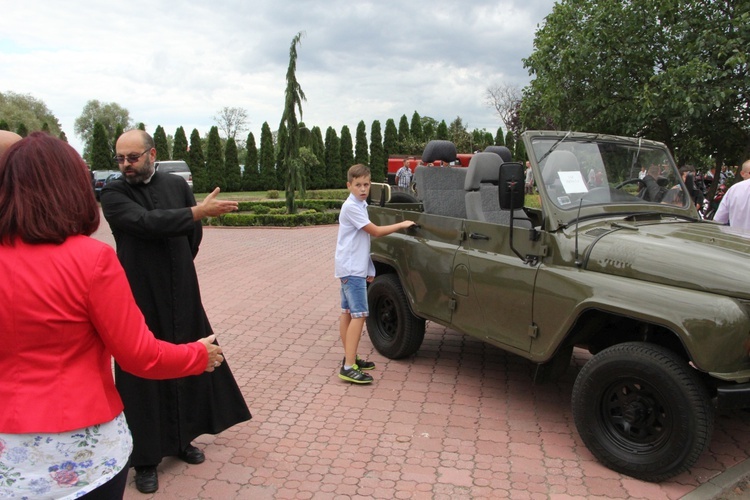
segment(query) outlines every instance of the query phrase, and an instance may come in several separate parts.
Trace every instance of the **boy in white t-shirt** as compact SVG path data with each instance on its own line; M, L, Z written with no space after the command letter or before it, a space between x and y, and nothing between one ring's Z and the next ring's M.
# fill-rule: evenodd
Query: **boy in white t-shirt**
M372 383L373 377L362 371L375 369L374 363L358 358L357 351L365 320L369 313L366 292L366 283L374 281L375 269L370 256L370 236L376 237L383 236L415 225L414 221L405 220L399 223L386 226L378 226L370 222L367 211L367 199L370 189L371 173L368 167L359 163L349 168L347 176L347 184L350 194L342 206L339 217L339 226L335 256L335 277L341 281L341 300L340 335L344 348L345 356L338 378L351 382L361 384Z

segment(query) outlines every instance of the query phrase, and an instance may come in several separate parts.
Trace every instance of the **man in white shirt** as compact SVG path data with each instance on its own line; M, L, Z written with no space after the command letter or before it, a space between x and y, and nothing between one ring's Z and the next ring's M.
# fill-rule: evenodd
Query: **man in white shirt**
M715 221L727 224L731 227L747 230L750 230L750 159L743 163L740 171L740 175L744 180L733 185L728 189L721 202L714 217Z

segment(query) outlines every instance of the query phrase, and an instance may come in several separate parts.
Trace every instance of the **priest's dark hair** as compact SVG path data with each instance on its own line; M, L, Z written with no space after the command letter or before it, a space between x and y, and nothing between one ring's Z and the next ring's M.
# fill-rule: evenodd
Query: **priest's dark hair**
M0 159L0 244L12 245L17 237L27 243L62 243L71 235L90 235L98 228L100 221L99 208L94 196L89 170L79 154L67 143L43 132L35 132L11 145Z

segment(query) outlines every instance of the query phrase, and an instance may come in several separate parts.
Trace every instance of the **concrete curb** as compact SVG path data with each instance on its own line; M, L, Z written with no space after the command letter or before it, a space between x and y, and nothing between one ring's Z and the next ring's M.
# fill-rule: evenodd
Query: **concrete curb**
M714 499L733 488L738 483L750 475L750 460L745 460L722 473L700 486L687 495L683 496L681 500L699 500Z

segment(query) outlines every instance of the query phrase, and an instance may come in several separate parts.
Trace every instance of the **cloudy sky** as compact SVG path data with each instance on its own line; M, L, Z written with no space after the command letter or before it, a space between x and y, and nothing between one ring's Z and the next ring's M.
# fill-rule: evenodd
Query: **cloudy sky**
M354 132L359 121L364 119L368 133L373 120L411 118L414 111L449 123L459 115L470 130L481 127L494 132L501 123L496 113L484 103L485 89L496 84L526 85L530 78L521 60L531 54L535 32L553 8L554 0L366 0L217 0L213 2L144 0L102 2L98 0L27 0L23 2L5 0L0 17L0 92L11 91L39 98L57 116L72 145L81 151L81 142L74 132L74 122L88 101L114 102L128 110L134 122L144 122L151 133L160 124L170 136L182 125L189 136L195 127L204 135L215 122L214 118L224 106L247 109L250 129L258 142L263 121L276 131L282 113L290 44L297 32L305 32L298 49L297 79L306 95L302 119L309 126L334 127L338 133L344 124Z

